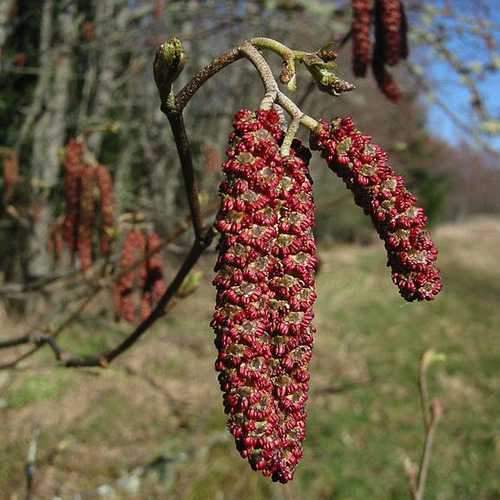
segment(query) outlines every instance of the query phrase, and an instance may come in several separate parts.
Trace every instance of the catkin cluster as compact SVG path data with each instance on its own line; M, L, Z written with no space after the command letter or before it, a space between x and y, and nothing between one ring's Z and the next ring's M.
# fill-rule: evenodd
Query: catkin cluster
M371 60L373 75L380 89L389 100L396 102L402 96L398 85L385 65L394 66L402 59L406 59L408 55L407 28L407 21L404 6L401 0L352 0L352 23L353 57L353 71L356 76L362 77L366 75L366 69ZM373 22L375 27L375 43L372 49L371 36L371 29Z
M159 252L161 241L158 235L153 232L148 233L137 229L132 229L127 234L124 241L118 265L118 277L114 284L113 293L115 312L117 317L129 322L134 323L149 316L153 308L164 293L166 289L164 277L163 264Z
M314 275L316 265L315 244L312 232L314 221L314 207L308 168L309 152L295 140L288 156L280 156L280 145L283 135L278 112L242 110L235 115L226 161L223 165L224 177L220 189L222 200L216 223L220 238L214 283L217 289L216 306L212 322L218 354L216 364L230 431L235 438L237 449L253 468L276 481L286 482L292 479L295 468L302 455L302 443L305 436L306 404L309 378L308 365L311 357L314 329L311 324L313 317L312 307L315 300Z
M73 138L68 143L66 147L64 165L64 182L65 216L63 223L63 238L72 255L78 254L81 269L85 271L91 267L93 260L93 239L95 228L98 227L100 255L105 256L111 254L110 241L113 228L113 210L114 200L112 186L112 180L108 170L102 165L89 164L84 159L85 144L81 141Z
M400 293L407 301L420 300L432 300L442 287L439 271L435 266L437 250L425 229L427 219L423 210L416 205L416 199L406 188L403 178L395 174L388 162L386 153L377 145L372 143L370 137L361 134L355 127L351 117L345 117L329 123L324 120L311 135L311 148L320 151L331 169L342 179L353 194L355 201L371 218L380 238L384 241L388 256L388 264L392 270L393 283L398 286Z

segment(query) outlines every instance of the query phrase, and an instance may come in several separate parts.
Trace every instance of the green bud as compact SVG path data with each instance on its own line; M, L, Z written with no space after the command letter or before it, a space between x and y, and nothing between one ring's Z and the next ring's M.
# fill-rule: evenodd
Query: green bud
M186 58L184 49L180 40L176 38L171 38L161 44L156 53L153 65L154 77L162 102L166 102L170 93L172 84L178 77L185 66Z

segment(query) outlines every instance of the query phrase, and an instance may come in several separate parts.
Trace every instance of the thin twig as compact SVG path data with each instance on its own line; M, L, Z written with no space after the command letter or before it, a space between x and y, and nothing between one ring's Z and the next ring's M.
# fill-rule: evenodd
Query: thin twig
M430 403L427 379L427 372L430 365L437 361L441 361L445 359L444 355L436 353L432 350L428 350L423 353L420 361L419 368L418 383L425 436L424 443L418 470L415 464L408 457L405 461L406 474L408 478L410 491L412 500L423 500L430 464L434 439L437 426L443 414L443 410L441 402L435 399Z
M181 166L187 196L191 214L193 228L196 240L200 240L203 236L203 225L200 207L199 196L199 192L195 176L190 144L185 127L182 111L179 111L175 104L166 110L166 115L169 121L174 137Z
M426 433L424 445L419 470L417 482L417 487L414 500L424 500L425 485L426 486L429 467L432 454L432 448L436 429L443 412L441 404L438 400L434 400L431 405L431 418L428 429Z
M177 109L181 112L194 95L205 82L224 68L243 57L243 54L239 48L234 48L217 57L210 63L193 76L193 77L177 94L175 100Z

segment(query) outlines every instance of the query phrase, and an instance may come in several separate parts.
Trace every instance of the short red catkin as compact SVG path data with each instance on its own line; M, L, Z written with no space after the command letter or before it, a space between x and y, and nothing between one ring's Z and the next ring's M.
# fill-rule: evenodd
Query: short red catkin
M356 77L364 77L371 59L371 42L370 33L372 21L372 0L352 0L352 28L353 72Z
M220 187L222 201L215 225L221 235L214 284L217 289L216 306L212 322L216 336L215 343L219 353L215 366L218 372L229 429L235 438L237 449L253 468L276 481L286 482L292 479L296 466L302 455L303 441L305 437L306 404L309 378L308 365L311 357L314 329L311 324L313 317L312 307L315 300L314 275L317 262L313 235L314 211L311 182L308 172L309 151L294 140L289 156L282 157L278 146L283 137L278 112L241 110L235 116L223 170L225 175Z
M406 188L402 177L396 175L389 163L385 152L377 145L372 143L370 137L361 134L355 127L351 117L344 117L329 123L323 120L318 127L311 135L310 145L312 150L319 150L333 172L343 179L348 189L352 191L355 201L371 218L380 237L384 241L388 256L388 264L392 270L393 283L398 286L401 296L408 301L433 299L442 288L440 274L435 265L437 250L425 229L427 219L422 209L416 206L416 199Z

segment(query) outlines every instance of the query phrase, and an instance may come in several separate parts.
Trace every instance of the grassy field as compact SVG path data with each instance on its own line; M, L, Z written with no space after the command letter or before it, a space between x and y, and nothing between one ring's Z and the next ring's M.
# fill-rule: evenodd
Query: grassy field
M249 499L408 499L403 463L406 456L417 462L424 437L416 381L420 354L428 347L446 355L446 361L430 368L430 392L441 399L446 411L437 433L426 498L440 500L500 500L500 221L485 218L440 228L435 232L446 289L434 303L405 304L391 283L381 243L365 247L344 246L320 251L324 264L319 276L316 321L318 329L311 378L308 430L304 457L293 482L285 487L273 484L252 472L238 455L224 427L224 415L213 366L215 354L209 322L213 306L213 291L209 283L214 256L207 257L199 267L206 273L199 291L180 303L142 342L109 369L72 371L54 367L49 353L43 352L24 369L0 374L0 499L25 498L23 469L34 430L39 429L36 475L36 498L60 498L212 499L216 500ZM62 336L62 346L77 352L91 352L115 341L126 331L86 317Z

